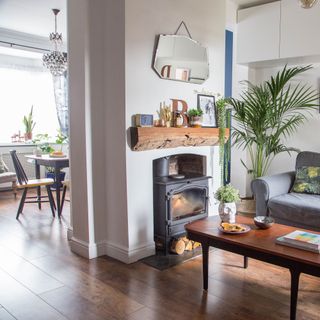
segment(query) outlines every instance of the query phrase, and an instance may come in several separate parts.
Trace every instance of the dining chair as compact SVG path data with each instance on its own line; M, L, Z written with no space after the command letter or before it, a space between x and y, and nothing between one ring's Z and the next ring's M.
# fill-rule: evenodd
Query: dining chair
M17 220L21 214L25 203L38 203L49 202L53 217L55 217L55 209L56 207L50 186L54 183L54 180L46 178L44 179L37 179L29 180L24 170L16 153L16 150L10 150L10 155L11 155L16 174L18 182L17 189L23 189L23 193L20 202L16 217ZM48 196L40 196L40 198L37 196L27 196L28 189L33 188L40 187L45 186L47 191ZM27 202L25 199L34 199ZM48 198L48 200L44 200L41 198Z
M70 203L70 199L65 199L66 193L66 191L70 189L70 180L65 180L62 182L63 186L63 190L61 202L61 212L62 212L64 204L65 201L69 201Z

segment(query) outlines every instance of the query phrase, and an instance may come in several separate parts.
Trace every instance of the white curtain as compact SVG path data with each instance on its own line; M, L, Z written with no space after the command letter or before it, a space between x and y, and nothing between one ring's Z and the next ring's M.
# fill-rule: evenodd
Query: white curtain
M68 93L67 76L67 72L65 72L64 75L60 76L53 76L54 94L55 98L56 110L59 124L61 132L66 136L69 137L69 120L68 97Z

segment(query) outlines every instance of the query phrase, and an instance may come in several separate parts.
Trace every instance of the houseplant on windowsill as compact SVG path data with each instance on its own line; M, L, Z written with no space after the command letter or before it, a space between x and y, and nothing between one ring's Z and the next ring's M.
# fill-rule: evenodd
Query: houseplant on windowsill
M200 128L202 125L202 117L203 111L200 109L190 109L188 112L189 122L191 126L191 127Z
M215 194L215 198L219 201L220 201L218 211L219 209L219 214L222 222L236 223L235 222L236 208L236 204L240 199L239 194L239 190L238 190L231 185L229 183L228 185L222 186L217 190Z
M34 122L33 117L33 106L32 106L30 111L28 115L23 117L23 123L25 127L25 131L24 138L25 136L25 141L29 141L32 140L32 132L34 128L36 123Z

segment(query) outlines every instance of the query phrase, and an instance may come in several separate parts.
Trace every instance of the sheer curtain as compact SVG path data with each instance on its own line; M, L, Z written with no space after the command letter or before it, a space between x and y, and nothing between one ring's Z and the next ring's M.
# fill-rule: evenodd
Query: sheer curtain
M69 120L68 99L67 72L65 72L64 75L60 76L53 76L54 93L55 99L56 108L57 116L61 132L66 136L69 137Z

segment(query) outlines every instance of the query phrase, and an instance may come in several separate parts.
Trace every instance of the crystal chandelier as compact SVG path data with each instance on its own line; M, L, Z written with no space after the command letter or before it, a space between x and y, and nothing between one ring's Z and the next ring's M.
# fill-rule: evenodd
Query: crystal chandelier
M51 33L49 37L50 40L53 44L54 49L51 51L43 55L43 63L45 67L49 69L52 75L57 76L61 76L66 71L67 67L67 58L65 53L61 52L62 51L58 49L60 48L62 44L62 33L58 33L57 30L57 16L60 11L59 9L52 9L53 12L55 16L55 32Z
M306 9L310 8L314 6L315 3L316 5L317 0L299 0L300 5L301 7Z

